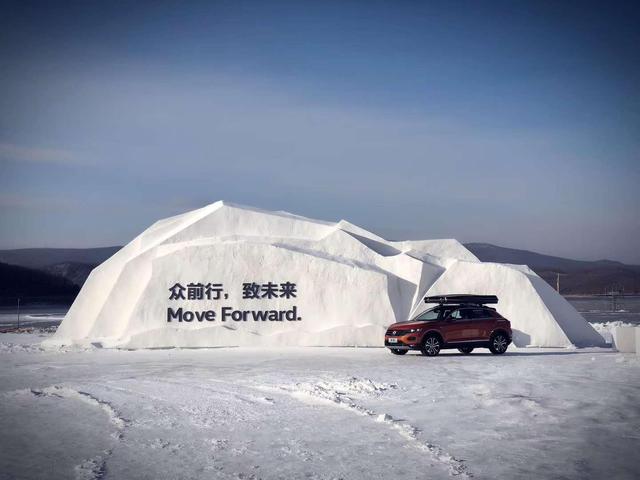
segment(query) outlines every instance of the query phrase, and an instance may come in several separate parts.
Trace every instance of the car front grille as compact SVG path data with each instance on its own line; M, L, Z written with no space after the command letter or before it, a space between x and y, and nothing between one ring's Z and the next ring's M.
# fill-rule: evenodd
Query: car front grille
M406 334L409 333L407 330L389 329L388 329L386 333L387 336L401 336Z

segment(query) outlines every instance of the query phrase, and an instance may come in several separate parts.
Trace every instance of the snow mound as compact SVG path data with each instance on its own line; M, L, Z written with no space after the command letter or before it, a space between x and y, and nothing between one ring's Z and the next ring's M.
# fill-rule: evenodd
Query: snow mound
M17 344L9 342L0 342L0 353L40 353L44 351L39 343L35 344Z
M407 320L427 307L421 300L426 293L466 293L499 295L498 311L510 319L517 334L515 344L544 346L601 345L601 338L570 305L527 267L482 263L461 244L453 239L391 242L343 220L336 223L315 220L283 212L265 211L219 201L203 208L156 222L105 262L93 270L55 335L44 342L49 345L91 345L112 348L141 348L302 345L307 346L382 346L385 328L392 323Z
M634 327L635 325L630 323L618 320L618 321L605 322L597 323L591 323L591 325L604 339L606 343L613 344L613 330L618 327Z

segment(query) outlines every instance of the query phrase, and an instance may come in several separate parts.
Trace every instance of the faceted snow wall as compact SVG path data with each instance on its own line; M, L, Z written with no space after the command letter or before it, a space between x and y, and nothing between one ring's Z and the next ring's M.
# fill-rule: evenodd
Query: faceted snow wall
M449 267L445 273L426 291L424 295L440 295L452 292L460 292L474 294L494 294L499 297L499 302L495 307L504 317L510 320L512 326L514 343L519 346L591 346L604 344L604 340L582 317L575 308L554 290L542 279L527 267L488 263L458 261Z
M203 208L157 222L92 272L50 344L100 344L105 347L137 348L150 347L189 347L262 345L381 346L387 325L408 319L428 307L421 301L425 293L476 293L497 294L501 301L496 308L512 322L517 344L546 346L599 345L603 340L565 300L526 267L482 263L456 240L436 240L391 242L345 221L328 223L281 212L270 212L218 202Z

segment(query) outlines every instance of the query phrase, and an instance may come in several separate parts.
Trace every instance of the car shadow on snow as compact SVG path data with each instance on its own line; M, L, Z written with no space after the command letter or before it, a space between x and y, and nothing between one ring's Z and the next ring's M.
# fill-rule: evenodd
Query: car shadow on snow
M426 358L430 359L452 357L501 357L509 357L520 356L524 357L543 356L557 356L570 355L587 354L594 355L598 354L617 353L614 351L605 351L597 352L592 350L584 351L577 350L563 351L534 351L530 352L516 351L508 351L501 355L495 355L488 351L484 352L474 350L471 354L466 354L455 352L441 351L439 355L431 357L423 356ZM423 357L419 352L415 352L417 357Z

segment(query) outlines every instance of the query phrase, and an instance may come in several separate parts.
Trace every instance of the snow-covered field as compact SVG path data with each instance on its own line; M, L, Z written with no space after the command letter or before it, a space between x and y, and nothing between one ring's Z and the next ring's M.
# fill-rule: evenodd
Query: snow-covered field
M43 338L36 334L1 334L0 339L0 479L41 478L185 479L190 478L430 479L457 477L525 479L538 478L584 479L589 478L635 479L640 477L640 357L603 350L510 350L505 356L492 356L482 349L467 357L449 352L432 359L411 354L399 358L380 348L311 348L263 349L238 348L125 351L95 349L86 351L43 351L37 343Z

